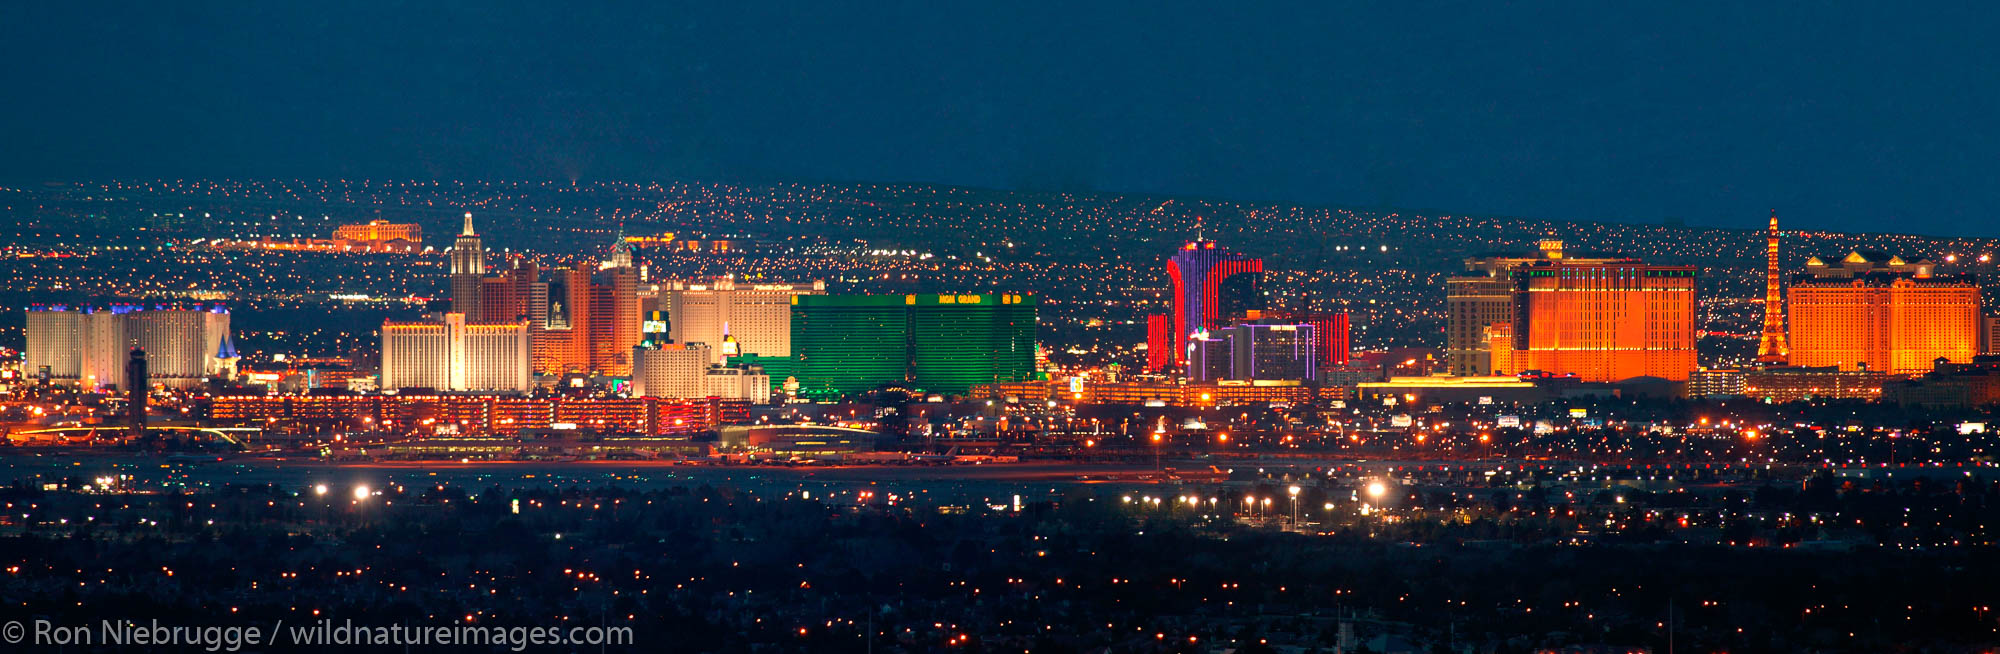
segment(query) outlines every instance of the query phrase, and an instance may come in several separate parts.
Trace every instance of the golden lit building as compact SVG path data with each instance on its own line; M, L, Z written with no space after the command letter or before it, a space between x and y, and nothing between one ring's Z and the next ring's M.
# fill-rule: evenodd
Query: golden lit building
M1449 374L1461 376L1491 375L1496 368L1487 341L1486 329L1493 325L1512 321L1514 283L1510 274L1519 267L1546 261L1562 261L1578 264L1608 263L1615 259L1595 258L1566 258L1562 241L1550 239L1537 242L1538 253L1528 256L1499 256L1467 258L1464 262L1466 272L1447 278L1447 335L1446 356Z
M1495 376L1535 371L1558 375L1573 375L1583 381L1610 382L1645 376L1684 382L1696 367L1695 353L1697 297L1694 267L1651 265L1632 260L1586 261L1551 259L1515 267L1509 275L1513 285L1510 322L1490 326L1484 331Z
M1807 273L1795 277L1789 293L1790 361L1795 366L1836 367L1842 370L1867 370L1895 374L1917 374L1931 371L1936 358L1958 363L1968 362L1980 351L1980 287L1970 275L1935 275L1929 262L1855 252L1843 259L1839 266L1831 266L1816 257L1807 262Z
M572 372L596 373L613 376L628 376L633 373L632 350L642 337L636 269L628 265L542 269L532 261L517 260L497 277L477 278L482 316L489 321L525 321L531 334L533 371L541 375L559 375Z
M526 322L467 322L463 314L447 313L440 320L412 321L385 321L382 326L382 389L421 388L458 391L467 390L525 392L532 386L530 370L530 335Z
M393 223L383 220L375 220L365 224L343 225L336 228L333 237L344 245L364 248L372 251L381 250L414 250L421 247L422 233L420 225L412 223Z
M669 337L677 343L702 343L711 346L711 363L721 363L726 357L748 354L776 357L792 356L791 332L792 298L799 295L825 295L825 282L797 283L739 282L730 276L690 280L668 280L649 289L668 318Z

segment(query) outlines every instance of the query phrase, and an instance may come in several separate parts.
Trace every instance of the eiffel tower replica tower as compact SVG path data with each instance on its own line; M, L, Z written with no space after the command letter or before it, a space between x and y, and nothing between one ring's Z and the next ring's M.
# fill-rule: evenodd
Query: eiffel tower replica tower
M1758 346L1757 363L1765 367L1784 366L1788 361L1788 349L1784 298L1781 288L1780 255L1780 235L1776 213L1773 208L1767 230L1767 263L1763 329Z

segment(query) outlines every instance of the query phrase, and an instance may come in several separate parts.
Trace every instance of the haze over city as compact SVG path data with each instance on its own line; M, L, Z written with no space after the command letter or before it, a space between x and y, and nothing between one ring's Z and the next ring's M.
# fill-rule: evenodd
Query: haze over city
M1826 229L1997 236L1982 210L2000 202L1992 186L1996 60L1983 28L2000 16L1977 2L1908 8L1856 3L1822 6L1594 7L1544 3L1450 7L1181 3L1063 7L743 4L645 7L503 3L480 8L376 2L341 8L194 2L138 7L68 2L9 7L0 30L6 85L34 98L0 108L10 144L0 180L291 178L924 182L1007 189L1093 190L1329 206L1387 206L1464 213L1740 226L1743 217L1780 205Z

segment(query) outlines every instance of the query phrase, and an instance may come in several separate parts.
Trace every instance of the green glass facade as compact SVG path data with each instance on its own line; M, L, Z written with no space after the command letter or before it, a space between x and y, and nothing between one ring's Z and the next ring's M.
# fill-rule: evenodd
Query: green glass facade
M964 395L974 384L1030 380L1034 374L1037 298L1016 294L918 294L910 295L803 295L795 297L791 322L793 355L790 373L798 377L803 396L818 399L857 395L891 383L902 383L925 392ZM784 378L772 371L774 385Z

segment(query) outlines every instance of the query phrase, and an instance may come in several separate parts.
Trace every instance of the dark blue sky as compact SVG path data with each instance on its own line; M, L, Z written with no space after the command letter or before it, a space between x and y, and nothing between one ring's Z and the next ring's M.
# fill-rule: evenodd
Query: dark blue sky
M1789 227L1996 236L2000 190L2000 51L1993 44L2000 13L1992 3L1870 3L1792 11L1748 3L1467 4L1244 6L1234 3L707 3L695 5L531 2L399 3L12 2L0 8L0 178L22 180L124 177L330 177L930 181L991 187L1081 188L1324 204L1439 208L1458 212L1756 226L1769 207L1781 208Z

